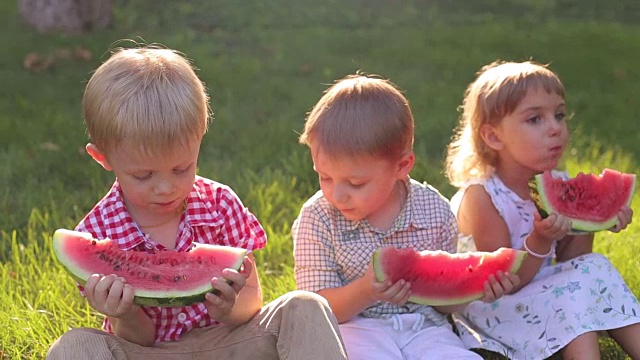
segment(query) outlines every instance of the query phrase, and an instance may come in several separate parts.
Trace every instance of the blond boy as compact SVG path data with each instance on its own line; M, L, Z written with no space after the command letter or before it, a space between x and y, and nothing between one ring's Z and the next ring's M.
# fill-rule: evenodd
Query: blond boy
M207 93L189 61L175 50L155 48L120 49L97 69L87 84L83 101L84 118L91 141L86 147L88 154L105 169L114 173L116 179L110 190L80 222L75 230L89 232L96 238L111 238L122 250L151 252L168 251L187 252L194 242L242 247L249 251L241 271L225 268L221 278L211 278L211 284L219 293L207 293L205 302L183 307L141 307L133 303L135 289L113 274L93 274L82 290L90 305L105 316L103 329L72 329L55 342L48 354L48 359L186 359L205 358L238 359L256 358L265 359L344 359L345 355L335 320L323 298L311 293L290 292L262 308L262 294L252 252L265 247L267 239L260 223L228 186L196 175L199 149L210 119Z
M393 283L376 281L370 264L373 251L383 246L412 247L417 250L433 250L456 251L457 225L448 203L434 188L411 179L409 175L416 161L413 150L414 120L407 99L391 82L373 77L353 75L340 80L328 89L309 114L300 141L309 146L314 167L319 176L320 190L304 204L293 226L295 273L298 288L316 292L327 299L338 319L348 355L351 360L368 359L482 359L478 355L466 349L447 321L446 314L456 310L457 306L436 308L407 302L412 285L403 280ZM485 287L485 301L492 301L511 289L518 279L510 274L497 274Z

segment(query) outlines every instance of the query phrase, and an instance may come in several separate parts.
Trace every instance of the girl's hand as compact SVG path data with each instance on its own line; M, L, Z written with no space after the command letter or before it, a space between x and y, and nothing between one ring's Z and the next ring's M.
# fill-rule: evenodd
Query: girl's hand
M230 315L236 302L239 293L245 285L247 279L250 275L254 266L249 257L245 257L240 272L233 269L223 269L221 278L215 277L211 279L211 285L216 292L210 292L205 295L205 305L211 318L224 323L224 319Z
M551 245L554 241L562 239L568 234L572 227L572 223L570 219L562 215L556 214L551 214L546 218L543 219L537 211L534 214L534 230L539 238L547 242Z
M373 270L373 266L370 264L364 276L368 279L370 285L369 290L371 298L376 301L383 301L402 306L407 302L410 295L410 284L404 280L399 280L393 283L389 280L382 282L377 281Z
M112 274L106 276L99 274L92 274L89 278L84 286L84 293L91 307L97 311L109 317L124 319L133 318L140 308L133 303L134 295L134 290L124 279Z
M520 278L515 273L499 271L495 275L491 275L484 285L484 295L481 299L481 301L488 303L494 302L505 294L510 293L520 282Z
M633 210L628 206L623 206L617 215L618 221L616 225L610 229L610 231L615 232L619 232L627 227L627 225L631 223L632 222Z

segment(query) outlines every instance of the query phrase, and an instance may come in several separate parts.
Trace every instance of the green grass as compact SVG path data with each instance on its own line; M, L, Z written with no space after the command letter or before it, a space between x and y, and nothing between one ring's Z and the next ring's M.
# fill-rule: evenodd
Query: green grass
M640 86L640 11L634 0L611 0L604 3L594 0L490 0L478 2L370 0L188 1L115 0L115 28L86 35L37 34L20 23L15 1L0 2L0 14L6 30L1 33L0 87L0 266L4 291L0 292L0 358L15 359L43 358L51 342L71 326L99 326L100 316L92 311L78 293L73 282L54 261L50 249L50 236L56 228L72 228L107 190L113 179L82 151L87 140L81 118L80 104L84 83L120 38L160 44L183 51L195 62L211 96L215 118L201 150L199 174L231 185L262 222L269 234L269 246L256 254L266 301L294 288L290 225L304 200L315 191L317 184L306 149L296 143L297 133L302 129L305 115L331 81L359 70L388 77L403 88L412 105L417 124L415 147L418 161L412 177L430 182L449 197L453 192L442 173L443 152L457 118L456 108L467 84L481 65L497 59L548 61L562 77L568 90L567 103L575 115L573 122L575 149L568 157L569 170L599 170L606 166L639 173L640 134L637 130ZM599 233L595 249L609 256L638 296L640 289L637 261L627 254L638 253L640 230L637 221L621 234ZM44 56L64 53L77 47L89 50L93 56L91 60L58 57L49 70L38 74L23 70L22 61L30 51ZM603 358L621 358L618 348L603 338ZM637 215L640 209L637 196L632 205Z

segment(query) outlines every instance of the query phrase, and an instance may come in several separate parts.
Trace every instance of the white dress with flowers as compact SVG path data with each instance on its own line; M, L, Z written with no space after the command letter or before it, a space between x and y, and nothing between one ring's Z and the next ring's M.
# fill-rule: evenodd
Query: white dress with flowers
M505 355L511 359L544 359L559 351L577 336L587 332L618 328L640 322L640 305L618 272L605 256L593 252L559 264L552 264L550 256L533 280L518 292L503 297L493 303L474 301L454 316L455 323L465 345L469 348L483 348ZM523 240L532 230L534 204L529 200L523 200L503 184L498 177L494 176L482 183L509 228L513 248L521 248ZM471 251L475 249L471 237L460 238L459 251ZM464 188L451 199L452 210L457 213Z

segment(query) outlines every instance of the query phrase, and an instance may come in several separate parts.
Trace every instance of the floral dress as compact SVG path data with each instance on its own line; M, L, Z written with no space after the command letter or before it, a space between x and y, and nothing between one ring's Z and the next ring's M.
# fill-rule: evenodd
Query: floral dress
M550 255L532 281L516 293L504 296L493 303L474 301L453 317L463 343L469 348L482 348L500 353L512 359L544 359L559 351L571 341L583 333L618 328L640 322L640 306L637 299L609 260L601 254L591 253L562 263L554 264ZM523 200L504 185L498 177L493 176L482 183L509 229L512 247L521 249L524 238L533 230L533 213L536 207L531 200ZM458 251L474 251L475 247L470 237L461 237ZM463 188L451 200L452 209L456 214L464 192Z

